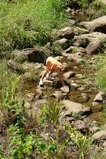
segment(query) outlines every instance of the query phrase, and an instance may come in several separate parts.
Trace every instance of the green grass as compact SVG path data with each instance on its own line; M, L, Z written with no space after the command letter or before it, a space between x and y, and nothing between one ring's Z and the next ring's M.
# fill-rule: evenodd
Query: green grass
M65 23L67 20L65 16L64 17L65 1L63 0L36 0L19 1L16 3L12 3L6 2L2 1L0 1L0 36L1 34L0 43L0 50L3 51L7 50L10 51L16 48L20 49L28 47L32 47L38 45L44 45L49 41L51 40L50 37L51 30L54 28L58 29L62 27ZM34 33L30 33L31 30ZM38 34L35 33L38 32Z
M103 90L106 94L106 56L102 57L100 55L97 60L97 66L98 70L96 74L96 80L97 84L101 90Z

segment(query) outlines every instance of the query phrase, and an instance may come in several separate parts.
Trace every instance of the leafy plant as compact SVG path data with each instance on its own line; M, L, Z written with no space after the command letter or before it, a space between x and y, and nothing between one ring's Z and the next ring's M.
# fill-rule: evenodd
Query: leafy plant
M34 136L31 132L28 136L24 136L24 128L19 128L18 124L14 125L11 125L9 129L8 130L10 133L11 131L10 140L10 145L9 145L11 149L10 152L10 153L12 157L12 159L17 159L15 158L24 159L26 155L29 156L30 156L31 152L33 151L33 147L35 146Z

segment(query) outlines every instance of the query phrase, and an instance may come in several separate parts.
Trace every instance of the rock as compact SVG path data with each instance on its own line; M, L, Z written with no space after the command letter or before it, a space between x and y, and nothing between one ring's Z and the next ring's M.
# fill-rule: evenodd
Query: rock
M71 91L72 90L76 90L78 86L76 83L72 83L70 86Z
M89 112L90 111L90 107L83 106L82 104L70 101L71 100L63 100L62 104L63 108L65 108L66 111L69 111L73 113L79 113L84 112L82 113Z
M100 132L95 132L97 133L93 134L91 138L94 140L92 141L99 140L106 140L106 131L98 131Z
M75 46L70 46L68 49L64 50L64 53L73 53L73 54L77 52L84 53L85 55L86 52L84 48Z
M60 39L54 42L56 44L62 45L67 43L68 40L65 38L61 38L63 39Z
M30 94L26 94L25 101L29 102L33 102L35 98L36 94L34 93L28 93Z
M13 70L19 72L20 73L24 73L24 70L21 64L16 63L14 60L10 59L7 64L9 65L7 66L13 69Z
M75 77L79 79L82 79L83 77L83 75L81 74L76 74Z
M97 31L101 32L106 33L106 16L101 16L103 17L100 17L96 19L92 20L94 21L88 22L82 22L79 24L83 25L86 29L93 31Z
M66 79L70 79L70 78L75 76L75 73L72 71L70 71L63 74L63 75Z
M58 34L59 32L60 36L64 37L65 38L73 38L74 36L74 29L70 27L65 27L67 28L64 28L60 30L59 30Z
M39 95L43 95L43 93L41 89L39 88L37 88L36 91Z
M38 100L34 103L33 108L35 107L41 109L43 108L44 104L48 104L48 101L45 99L40 99Z
M69 93L69 87L68 86L65 86L60 88L61 89L63 93Z
M98 48L100 48L101 44L101 42L100 42L97 40L98 41L94 41L89 44L86 48L86 52L91 54L97 52Z
M85 122L81 120L76 120L78 121L74 121L73 120L72 125L77 128L77 130L81 131L82 132L87 132L88 131L88 127L86 123L85 125Z
M57 98L58 100L62 100L67 97L67 93L63 93L59 91L55 91L53 94L53 96Z
M103 92L99 92L94 99L94 102L103 102L103 98L102 95L103 97Z
M43 81L43 82L45 86L47 86L52 87L53 85L53 81L48 80L47 81L45 77Z
M24 106L26 110L27 109L30 109L31 108L31 104L29 102L25 102Z
M33 107L33 108L26 112L29 118L35 119L39 114L40 110L38 107Z
M42 68L42 64L38 63L28 63L23 65L24 72L29 72L27 71L32 72L33 72L41 68Z
M61 54L69 59L69 57L72 61L72 59L76 61L77 61L81 58L81 54L78 53L80 52L77 52L73 54L65 53L64 52Z
M15 50L11 53L11 57L14 58L14 59L19 61L22 62L26 61L26 60L30 62L35 62L33 63L38 62L39 63L43 63L44 60L46 56L44 52L34 48L25 48L27 49L23 49L19 51L20 50Z
M106 140L103 144L103 148L104 146L106 149Z
M104 126L104 130L106 131L106 123Z
M89 127L89 131L94 134L95 133L101 130L100 129L100 128L96 126L92 127Z
M62 142L62 144L65 139L68 140L70 139L70 135L68 134L66 130L62 129L60 131L59 129L58 136L58 141L59 143Z
M73 40L73 45L77 46L81 46L85 48L85 50L87 53L91 53L91 54L96 52L97 53L99 48L100 48L103 43L104 42L106 38L106 34L101 33L97 32L92 32L92 33L80 35L81 36L75 36Z
M100 103L97 102L92 102L92 106L96 106Z
M79 159L79 154L77 145L73 142L75 141L70 141L66 148L65 148L63 156L64 156L64 159Z

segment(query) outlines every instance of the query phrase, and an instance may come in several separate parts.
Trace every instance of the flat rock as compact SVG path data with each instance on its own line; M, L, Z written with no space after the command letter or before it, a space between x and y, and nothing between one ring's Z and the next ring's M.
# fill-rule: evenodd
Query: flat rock
M90 111L90 107L87 107L79 103L73 102L69 100L63 100L62 103L64 109L65 107L66 111L69 111L75 113L85 112L89 112Z
M67 79L71 79L70 78L75 76L75 72L71 71L67 72L62 75Z
M106 140L106 131L98 131L100 132L95 132L97 133L93 134L91 138L94 140Z
M61 89L63 93L69 93L69 87L68 86L65 86L60 88Z

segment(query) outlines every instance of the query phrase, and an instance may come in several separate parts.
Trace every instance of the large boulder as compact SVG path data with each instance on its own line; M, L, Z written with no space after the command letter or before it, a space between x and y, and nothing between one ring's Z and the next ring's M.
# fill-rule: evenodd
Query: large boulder
M82 25L87 29L93 31L99 31L105 33L106 33L106 16L104 16L99 18L92 20L94 21L88 22L81 22L81 26Z
M30 62L34 62L35 63L36 62L43 63L43 62L46 57L45 53L43 51L33 48L25 48L27 49L18 50L14 50L11 54L11 58L15 58L14 59L19 61L22 62L26 61L26 60Z
M87 53L93 53L98 51L98 50L101 46L105 40L106 38L106 34L101 33L97 32L92 32L92 33L80 35L81 36L75 36L73 40L73 45L79 47L77 46L81 46L84 47Z

